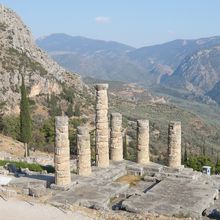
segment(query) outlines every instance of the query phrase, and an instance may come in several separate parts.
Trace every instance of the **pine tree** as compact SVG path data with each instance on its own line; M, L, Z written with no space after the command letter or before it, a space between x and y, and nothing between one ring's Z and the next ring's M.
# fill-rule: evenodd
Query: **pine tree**
M20 132L21 136L21 140L24 144L25 152L25 157L29 156L29 152L28 145L31 139L31 133L32 135L31 129L32 131L31 119L29 107L29 103L27 95L27 93L24 80L24 76L22 74L21 96L20 107L20 127L21 131Z
M72 106L72 104L69 104L67 109L66 113L68 117L72 117L74 114Z

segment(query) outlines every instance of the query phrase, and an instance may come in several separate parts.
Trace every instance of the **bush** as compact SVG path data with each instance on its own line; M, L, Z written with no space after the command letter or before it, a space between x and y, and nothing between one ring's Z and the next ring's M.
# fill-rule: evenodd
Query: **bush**
M55 171L54 167L49 165L45 166L44 166L37 164L34 163L30 164L26 162L12 161L4 160L0 160L0 166L5 166L7 164L12 164L16 165L17 168L27 168L31 171L38 172L43 172L41 171L45 170L49 173L54 173Z
M195 155L197 156L190 156L187 161L186 165L189 167L193 168L193 169L198 171L202 171L202 167L205 166L211 166L212 170L212 173L216 172L215 171L215 165L209 157L202 155L197 155L199 156Z
M20 136L20 117L10 116L6 116L2 118L1 117L0 124L0 130L3 134L11 137L17 140L19 140Z

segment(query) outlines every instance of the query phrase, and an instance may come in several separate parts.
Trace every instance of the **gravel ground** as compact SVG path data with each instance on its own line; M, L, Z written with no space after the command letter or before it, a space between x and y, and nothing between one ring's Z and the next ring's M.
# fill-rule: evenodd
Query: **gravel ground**
M15 200L9 199L11 200L5 201L0 198L0 219L15 220L46 220L92 220L92 219L80 213L74 212L74 213L69 211L65 212L57 208L47 205L34 203L30 204L24 201Z

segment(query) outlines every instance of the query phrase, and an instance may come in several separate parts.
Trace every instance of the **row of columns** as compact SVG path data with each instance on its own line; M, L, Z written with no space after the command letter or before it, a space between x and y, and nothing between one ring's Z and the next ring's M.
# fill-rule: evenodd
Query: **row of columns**
M112 113L110 117L110 149L109 146L108 111L108 98L107 94L108 84L99 84L95 86L96 92L96 166L104 168L109 166L109 156L112 161L119 161L123 160L123 149L122 126L122 115L119 113ZM68 117L64 116L59 116L55 118L56 133L55 144L55 155L54 159L55 165L55 184L63 186L70 184L70 156L68 132ZM87 176L91 174L91 160L90 137L88 128L84 127L77 127L77 174L84 176ZM168 166L175 168L181 166L181 122L170 122L168 132ZM146 164L150 162L149 153L149 120L137 120L137 163Z

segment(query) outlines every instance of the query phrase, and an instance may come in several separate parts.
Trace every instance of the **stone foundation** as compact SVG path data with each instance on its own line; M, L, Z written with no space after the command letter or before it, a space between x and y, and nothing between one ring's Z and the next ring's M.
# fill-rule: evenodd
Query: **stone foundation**
M149 162L149 121L147 120L138 120L137 123L137 163L141 164L145 164Z
M122 130L122 115L119 113L112 113L111 116L111 125L110 142L110 159L113 161L119 161L123 160L123 147Z
M168 132L168 166L173 168L177 168L181 166L181 122L173 121L171 121L169 125Z
M108 98L107 94L108 84L98 84L95 86L96 92L96 165L103 168L109 166L109 144L108 140L109 136L108 123Z
M77 174L83 176L89 176L91 173L91 157L90 140L90 136L88 128L84 127L78 127L77 130Z
M71 184L70 166L70 149L69 145L68 128L68 117L64 116L58 116L56 117L55 118L55 135L56 133L55 140L55 153L54 157L55 173L55 184L59 186L63 186Z

